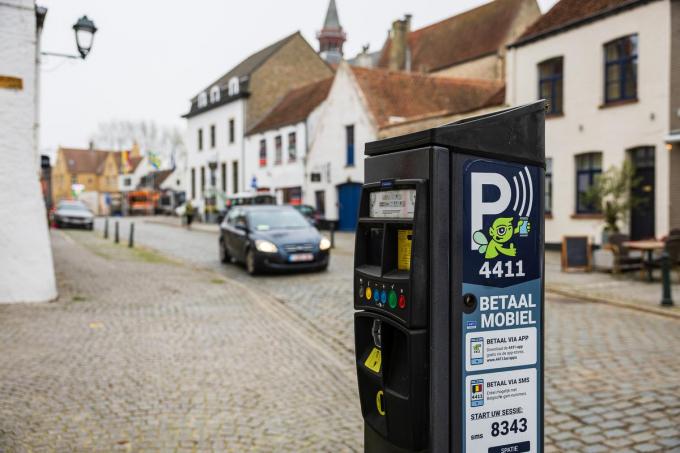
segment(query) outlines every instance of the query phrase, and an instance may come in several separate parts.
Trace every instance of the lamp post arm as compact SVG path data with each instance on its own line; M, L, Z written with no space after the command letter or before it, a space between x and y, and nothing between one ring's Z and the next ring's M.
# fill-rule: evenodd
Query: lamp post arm
M83 58L79 55L74 55L61 53L53 52L43 52L45 51L41 52L41 55L48 56L52 56L65 58L74 59L79 59Z

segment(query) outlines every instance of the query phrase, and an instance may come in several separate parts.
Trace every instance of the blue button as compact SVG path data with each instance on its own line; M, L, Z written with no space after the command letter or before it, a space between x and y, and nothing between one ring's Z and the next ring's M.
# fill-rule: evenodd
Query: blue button
M385 290L383 290L382 292L381 290L380 300L381 298L381 303L385 304L387 300L387 294Z
M376 289L373 294L374 301L377 303L379 301L380 297L380 291Z

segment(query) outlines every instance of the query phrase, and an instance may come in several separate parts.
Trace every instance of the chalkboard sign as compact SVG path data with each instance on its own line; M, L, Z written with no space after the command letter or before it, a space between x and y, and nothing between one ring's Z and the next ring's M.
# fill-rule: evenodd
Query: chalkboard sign
M588 236L564 236L562 242L562 253L561 257L562 271L568 272L575 271L582 271L589 272L591 269L592 253L590 240Z

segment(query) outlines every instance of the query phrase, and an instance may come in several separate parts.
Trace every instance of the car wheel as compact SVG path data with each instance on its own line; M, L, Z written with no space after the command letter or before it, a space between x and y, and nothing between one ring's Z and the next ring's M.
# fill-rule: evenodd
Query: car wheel
M226 264L231 262L231 257L227 250L225 245L223 239L220 238L219 243L219 257L221 262Z
M252 249L249 249L246 254L246 261L245 259L246 268L247 272L251 275L256 275L259 271L259 270L256 263L255 254Z
M94 227L94 226L93 224L89 224L88 226L88 230L92 231Z

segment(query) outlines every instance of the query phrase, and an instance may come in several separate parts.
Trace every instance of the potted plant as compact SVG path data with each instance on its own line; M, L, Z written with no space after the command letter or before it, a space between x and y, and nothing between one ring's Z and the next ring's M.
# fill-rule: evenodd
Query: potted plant
M609 235L620 232L619 224L627 222L629 212L643 201L632 194L633 190L640 183L640 179L635 177L635 170L631 161L626 159L621 167L612 166L596 179L595 183L585 195L587 202L592 204L603 214L605 225L602 234L602 245L607 244Z

